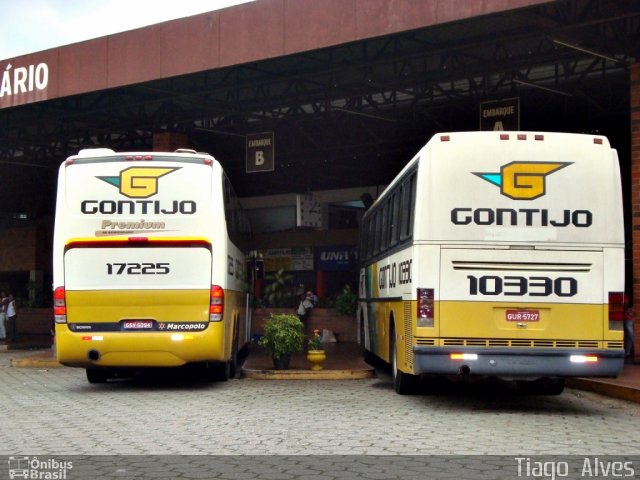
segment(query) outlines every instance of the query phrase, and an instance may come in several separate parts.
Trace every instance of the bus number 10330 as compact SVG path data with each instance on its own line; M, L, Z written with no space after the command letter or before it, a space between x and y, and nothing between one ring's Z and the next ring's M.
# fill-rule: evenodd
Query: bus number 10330
M170 273L170 263L137 263L107 263L107 275L165 275Z
M502 276L489 275L477 277L472 275L468 275L470 295L476 295L495 296L499 295L514 296L528 296L546 297L553 294L560 297L571 297L577 294L578 290L578 283L576 279L571 277L560 277L553 279L541 276L535 276L530 278L519 276Z

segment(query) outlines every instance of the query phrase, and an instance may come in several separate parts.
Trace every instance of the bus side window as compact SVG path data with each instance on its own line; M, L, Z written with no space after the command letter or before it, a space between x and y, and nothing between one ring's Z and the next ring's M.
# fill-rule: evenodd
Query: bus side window
M402 207L402 224L400 237L401 241L410 238L413 232L413 220L415 205L415 193L416 175L414 172L403 184Z
M373 233L374 245L373 254L375 255L380 252L381 228L381 220L380 209L377 209L374 213L373 222L374 224L373 229Z
M368 258L373 257L374 253L374 243L375 237L374 233L375 227L375 217L372 212L368 219L367 242L367 248Z
M225 174L223 184L224 202L226 223L229 237L233 243L241 244L243 240L243 236L245 237L250 234L250 228L247 220L245 216L239 200L232 185Z
M366 261L369 255L367 249L368 244L367 239L367 235L369 224L368 216L362 220L361 229L361 233L359 241L359 253L361 261Z
M398 242L399 238L399 200L401 192L397 192L392 195L391 200L391 205L389 211L389 246L392 247Z
M390 228L388 218L389 205L389 201L386 199L382 206L382 208L379 212L381 216L381 228L378 233L380 237L380 250L383 251L387 249L388 245L388 238L389 240L388 232Z

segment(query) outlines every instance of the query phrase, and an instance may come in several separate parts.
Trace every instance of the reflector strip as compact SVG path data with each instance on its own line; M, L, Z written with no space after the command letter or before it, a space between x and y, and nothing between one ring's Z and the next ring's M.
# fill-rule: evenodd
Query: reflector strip
M180 341L193 339L193 336L191 335L178 334L174 334L172 335L171 336L171 340L174 341Z
M82 335L81 340L86 341L101 341L105 338L101 335L95 335L91 336L83 336Z
M69 240L65 246L65 253L73 248L106 248L129 247L162 247L166 248L175 247L181 248L186 247L197 247L211 249L211 243L207 240L203 238L155 237L129 237L125 238L95 239L96 238L78 238Z
M478 359L478 355L474 353L451 353L449 357L453 360L476 360Z
M598 359L598 357L593 355L571 355L569 360L573 363L597 363Z

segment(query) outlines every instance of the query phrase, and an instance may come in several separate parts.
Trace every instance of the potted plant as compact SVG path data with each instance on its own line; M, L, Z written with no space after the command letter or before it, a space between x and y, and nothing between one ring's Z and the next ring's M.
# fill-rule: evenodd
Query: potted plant
M350 285L345 285L342 291L337 295L335 303L335 307L338 312L343 315L351 316L355 315L357 308L357 297L355 293L352 289Z
M303 325L299 318L295 315L289 314L271 314L266 321L263 336L259 339L259 344L268 350L273 360L275 369L288 369L291 354L301 351L304 343L305 336L303 332Z
M311 370L317 371L318 370L322 370L323 368L321 364L326 358L326 354L323 348L322 343L322 338L320 334L320 330L316 329L313 332L313 333L308 342L307 356L307 360L311 363Z

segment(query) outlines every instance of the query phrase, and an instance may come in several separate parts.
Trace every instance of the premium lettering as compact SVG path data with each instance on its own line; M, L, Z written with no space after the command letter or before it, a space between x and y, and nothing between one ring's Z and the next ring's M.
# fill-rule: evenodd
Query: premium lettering
M146 229L161 230L165 228L165 222L149 222L142 219L139 221L122 221L102 220L101 227L104 231L105 229L116 230L139 230Z

